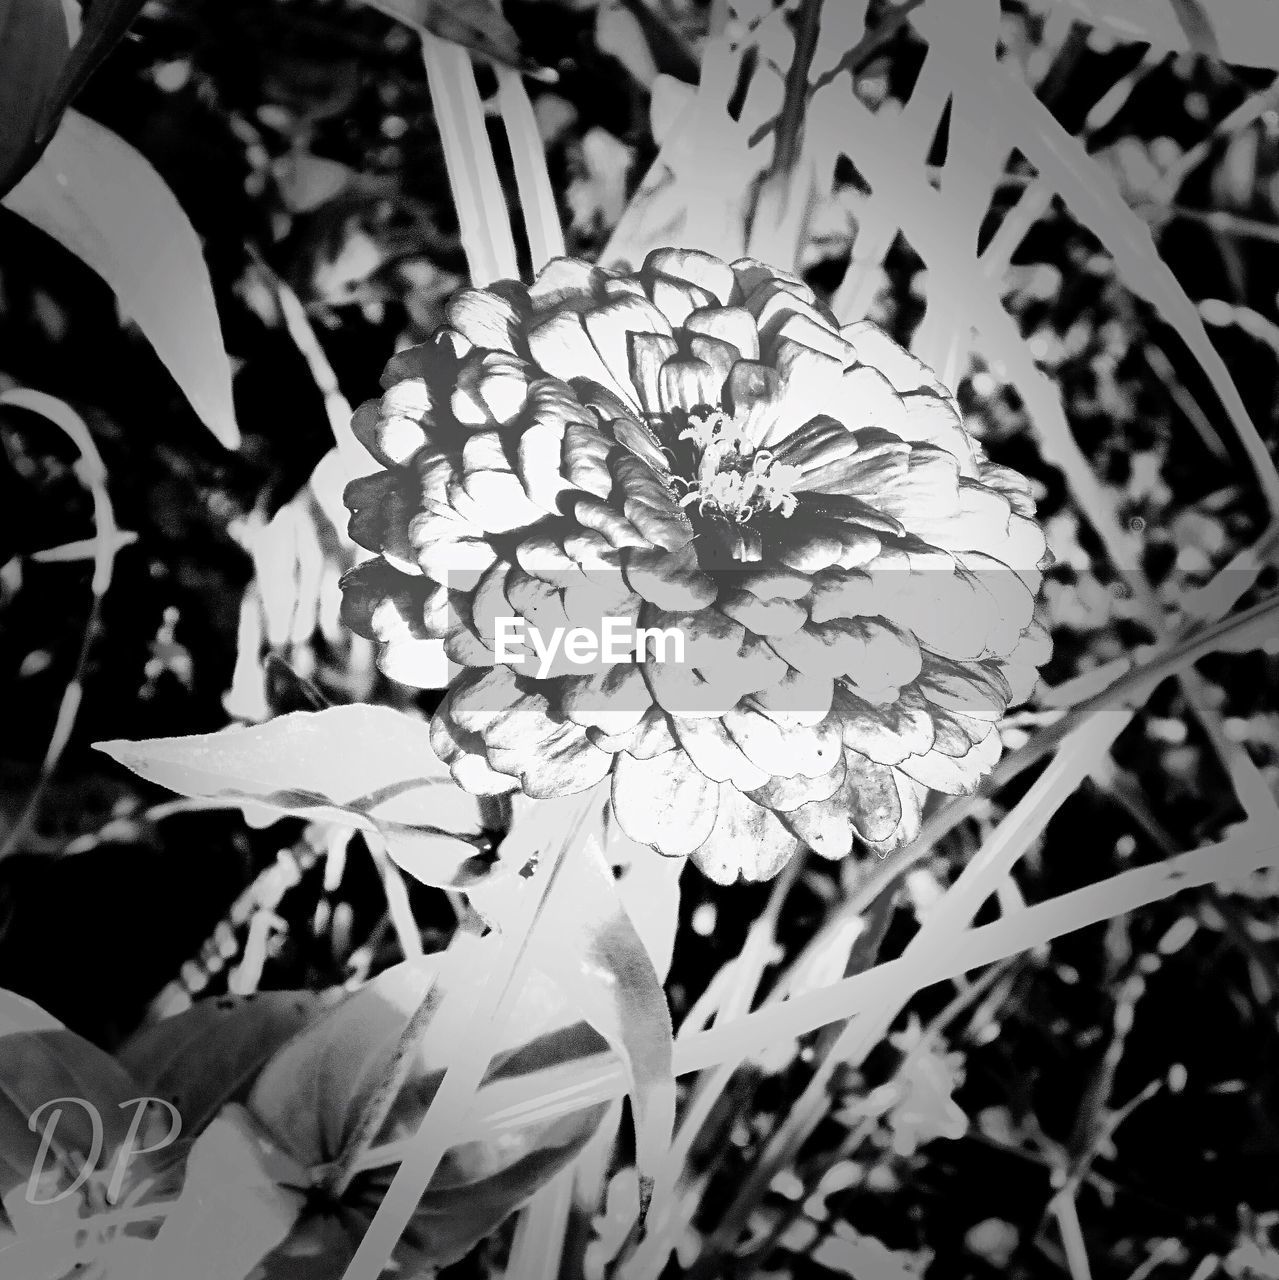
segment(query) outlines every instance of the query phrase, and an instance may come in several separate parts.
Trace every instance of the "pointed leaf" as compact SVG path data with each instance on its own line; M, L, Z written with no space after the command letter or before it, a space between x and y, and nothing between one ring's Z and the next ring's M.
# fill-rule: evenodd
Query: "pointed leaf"
M479 800L457 786L431 747L427 723L386 707L357 704L309 712L293 712L257 726L227 729L213 734L138 741L118 740L94 745L144 778L189 797L224 798L268 814L291 814L352 825L381 834L392 857L417 879L436 886L462 885L487 872L488 862L476 858L475 838L483 827Z
M627 913L599 842L590 836L569 849L563 874L571 879L571 891L551 895L532 941L530 960L555 979L575 1005L622 1059L635 1120L636 1165L640 1176L642 1213L671 1142L676 1100L671 1016L663 987L635 924Z
M0 1275L60 1277L68 1270L86 1215L105 1203L107 1191L148 1202L175 1192L182 1172L166 1151L165 1134L172 1124L153 1135L148 1128L131 1133L136 1117L144 1124L155 1117L141 1088L111 1056L69 1030L33 1003L7 990L0 990L0 1217Z
M81 25L74 0L0 0L0 118L6 125L0 137L0 197L4 196L31 168L55 131L64 111L103 58L121 38L143 5L144 0L93 0Z
M967 78L969 93L985 100L984 118L1007 122L1009 144L1015 145L1059 193L1071 212L1093 233L1112 256L1120 277L1131 290L1152 304L1198 360L1224 406L1274 508L1279 506L1279 475L1239 393L1224 359L1212 344L1198 310L1157 250L1148 225L1126 204L1112 175L1088 154L1080 141L1065 129L1026 84L994 64ZM1279 20L1273 37L1279 41Z
M276 1146L250 1113L239 1104L228 1104L196 1140L188 1158L186 1179L180 1198L170 1209L140 1271L140 1280L243 1280L289 1233L305 1205L306 1171Z
M437 954L393 967L363 987L277 1054L261 1075L251 1095L250 1108L293 1155L308 1166L321 1166L337 1158L351 1139L367 1106L376 1101L398 1058L407 1054L407 1077L388 1108L375 1136L380 1145L404 1140L415 1134L457 1046L431 1033L431 1022L465 968L448 967L445 955ZM607 1107L601 1106L555 1121L533 1124L495 1140L462 1142L448 1151L420 1203L396 1258L404 1264L444 1266L462 1256L559 1171L593 1135ZM490 1064L484 1082L506 1080L600 1052L605 1047L550 981L533 973L514 1009L504 1035L505 1046ZM352 1182L342 1201L343 1217L354 1233L345 1239L345 1262L389 1184L391 1169L376 1166ZM330 1237L330 1252L336 1247L330 1228L321 1223L287 1243L266 1266L269 1277L290 1275L289 1258L312 1257L316 1233ZM401 1042L410 1020L423 1005L422 1032L411 1045ZM328 1271L297 1273L327 1277Z
M1269 0L1193 0L1099 0L1055 0L1059 4L1074 10L1082 20L1098 26L1121 40L1152 45L1159 50L1202 52L1236 65L1279 69L1279 9Z
M503 65L527 72L537 72L540 79L549 75L523 53L515 30L504 17L499 7L486 0L363 0L369 5L420 31L425 30L442 39L459 45Z
M609 804L605 813L602 843L606 859L617 876L616 887L622 906L639 934L659 980L664 982L670 970L679 920L680 878L687 861L683 858L655 855L651 847L632 840L620 829Z
M124 1140L131 1114L118 1106L142 1094L126 1070L107 1053L75 1034L31 1002L7 990L0 990L0 1196L26 1182L36 1165L44 1125L52 1119L54 1108L40 1111L51 1100L71 1097L85 1100L82 1105L66 1105L53 1133L62 1149L90 1155L93 1145L92 1108L96 1108L102 1124L99 1157L99 1169ZM36 1130L30 1127L33 1115L37 1118Z
M329 1003L322 994L310 991L271 991L242 997L225 996L200 1000L189 1009L138 1031L122 1046L117 1055L145 1093L164 1098L177 1107L188 1135L195 1137L231 1101L242 1101L262 1068L284 1044L316 1019Z
M73 38L61 0L0 0L0 117L6 124L0 136L0 192L22 176L16 171L31 144L53 111L58 79L70 55Z
M137 323L201 419L224 445L235 449L239 442L232 397L231 373L200 242L175 197L145 158L118 136L75 111L68 111L38 162L0 203L51 236L92 269L115 291L123 311Z
M635 1119L637 1164L643 1206L670 1144L675 1108L672 1028L669 1009L654 957L668 958L678 908L678 891L665 867L655 876L650 868L632 865L623 878L633 878L630 901L643 918L643 936L628 912L602 843L611 829L611 806L601 805L566 851L529 941L528 962L550 978L621 1059ZM499 926L521 885L513 881L475 888L469 895L478 910ZM636 859L661 857L645 849ZM533 812L524 815L525 827L532 823ZM674 861L675 878L683 862ZM523 833L518 820L512 834Z

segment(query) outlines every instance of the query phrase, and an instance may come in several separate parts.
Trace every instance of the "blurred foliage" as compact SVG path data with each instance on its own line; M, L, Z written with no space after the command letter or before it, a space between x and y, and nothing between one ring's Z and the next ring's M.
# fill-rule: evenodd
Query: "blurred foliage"
M368 859L307 856L269 907L246 909L212 949L200 946L282 848L281 829L247 830L232 814L156 815L159 798L87 751L95 739L213 731L252 702L230 705L255 533L293 502L332 443L322 394L281 312L280 282L297 294L342 392L355 404L372 393L389 354L430 334L466 271L416 42L403 26L354 0L153 0L77 103L140 150L168 182L202 238L231 358L243 449L228 454L204 433L144 341L118 321L107 289L66 253L7 214L0 249L0 386L31 385L65 398L87 417L106 464L118 521L138 539L122 552L89 655L77 731L23 850L0 865L0 978L107 1048L120 1042L156 994L226 990L247 945L258 948L263 987L322 987L396 959L379 881ZM945 998L927 991L894 1047L915 1057L891 1086L892 1053L841 1081L831 1111L751 1221L752 1240L776 1240L756 1276L1057 1277L1066 1267L1045 1206L1073 1173L1095 1277L1193 1276L1211 1254L1228 1276L1279 1276L1278 881L1251 892L1210 892L1072 935L1010 967L933 1045L919 1042ZM1113 173L1210 328L1249 409L1271 441L1279 400L1279 99L1269 75L1189 55L1159 56L1055 19L1045 3L1005 3L1002 48L1038 81L1040 97ZM1173 604L1262 534L1265 513L1208 385L1168 328L1122 286L1092 237L1054 204L1015 256L1004 294L1040 365L1059 383L1073 430L1120 518L1141 533L1142 565L1162 600ZM693 0L659 0L660 36L637 44L636 3L510 0L504 10L530 60L559 71L557 84L528 82L572 254L597 254L655 154L648 109L657 71L691 78L711 7ZM0 415L0 670L8 728L0 753L0 834L22 807L80 649L91 567L32 556L91 534L89 502L71 472L71 452L23 413ZM1175 686L1167 683L1120 738L1113 765L1071 799L1024 871L1037 899L1220 837L1241 817L1229 783ZM992 456L1034 477L1056 557L1045 598L1057 649L1046 680L1055 686L1155 641L1079 515L1061 473L1041 460L1019 399L976 362L960 397ZM727 1100L702 1208L679 1255L687 1265L805 1077L805 1060L786 1048ZM368 655L335 628L280 638L265 627L261 717L306 704L299 673L336 700L403 698L372 673ZM687 880L670 991L677 1026L763 907L769 886L723 889ZM1279 684L1279 647L1201 664L1226 733L1279 791L1279 716L1262 695ZM803 265L811 284L829 294L847 262L865 188L845 163L833 198L818 208ZM781 922L778 957L797 951L856 880L853 866L805 869ZM924 46L904 25L860 68L858 94L884 112L909 96ZM900 240L886 260L869 314L906 339L922 313L922 266ZM908 878L916 903L939 891L989 827L967 822ZM331 578L351 550L306 495L292 536ZM446 937L455 917L440 893L411 885L411 901L427 939ZM506 1240L498 1235L448 1275L500 1275ZM1044 719L1030 710L1005 731L1014 747ZM881 954L898 952L913 927L898 913ZM994 201L1006 209L1025 186L1014 165ZM277 922L250 938L260 908Z

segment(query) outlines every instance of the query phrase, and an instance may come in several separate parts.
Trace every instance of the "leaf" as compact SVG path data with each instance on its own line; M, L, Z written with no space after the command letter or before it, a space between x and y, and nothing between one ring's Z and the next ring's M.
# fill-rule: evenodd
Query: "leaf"
M476 858L476 836L484 827L479 801L456 785L431 748L427 723L386 707L357 704L309 712L293 712L257 726L232 728L212 734L134 742L123 740L94 744L114 759L150 781L192 798L222 798L244 803L245 810L343 823L381 834L393 859L417 879L436 886L462 886L489 871L488 860Z
M395 1096L376 1136L379 1144L401 1141L414 1135L458 1046L430 1033L431 1021L453 989L449 973L470 976L466 967L449 969L444 954L434 954L387 969L278 1053L259 1076L248 1105L290 1153L307 1166L322 1166L340 1156L401 1052L409 1052L407 1081ZM396 1256L403 1266L446 1265L462 1256L566 1165L594 1133L608 1107L601 1105L571 1116L531 1125L489 1140L463 1142L450 1149L429 1185ZM533 972L504 1032L505 1045L486 1071L485 1083L507 1080L603 1051L604 1042L584 1024L551 980ZM328 1239L330 1261L339 1240L345 1243L336 1260L337 1276L385 1194L392 1170L379 1166L353 1180L340 1205L345 1234L334 1233L332 1219L319 1221L290 1240L267 1265L271 1278L294 1274L287 1260L310 1257L312 1270L296 1270L297 1275L328 1276L328 1271L317 1272L317 1240ZM410 1019L425 1002L425 1031L408 1047L400 1043Z
M8 189L21 174L16 171L32 140L41 132L56 100L57 80L70 55L72 37L61 0L0 0L0 117L6 124L0 139L0 191Z
M1279 69L1279 9L1269 0L1211 0L1211 23L1207 18L1208 6L1189 0L1054 0L1074 10L1085 21L1105 30L1121 40L1149 44L1161 50L1201 52L1236 65Z
M918 1270L908 1264L908 1255L890 1249L876 1238L857 1234L852 1235L829 1235L812 1249L811 1258L816 1265L838 1275L852 1277L856 1280L917 1280Z
M670 1145L675 1111L672 1026L669 1009L654 957L662 957L667 965L678 913L678 890L670 875L647 875L634 864L646 854L655 861L666 861L646 850L640 855L632 847L626 878L633 880L630 901L643 921L644 938L628 913L603 845L617 827L608 821L612 806L605 803L589 819L565 853L529 941L528 962L550 978L621 1059L634 1114L642 1209ZM472 889L468 894L480 913L501 927L521 884L515 880ZM507 843L524 838L532 815L526 811L523 828L517 819ZM675 860L675 881L683 863Z
M602 843L608 862L617 874L616 887L622 906L638 932L660 981L664 982L670 970L679 920L680 878L686 863L686 859L655 856L651 847L632 840L622 832L609 805L605 810Z
M124 312L137 323L201 419L225 447L236 448L240 440L233 407L230 364L223 343L210 280L198 238L173 194L142 155L108 130L75 111L68 111L38 162L2 200L4 206L47 233L97 273L114 291Z
M444 40L454 43L503 65L534 74L539 78L555 80L556 76L528 58L522 51L516 31L504 17L499 7L486 0L363 0L367 4L420 31L424 30Z
M152 1199L172 1191L180 1170L164 1156L163 1134L130 1133L145 1093L114 1058L69 1030L33 1003L7 990L0 990L0 1203L0 1273L36 1276L48 1265L51 1280L63 1275L88 1211L101 1210L114 1183L120 1198Z
M91 1108L96 1106L102 1125L99 1167L114 1153L127 1134L130 1116L117 1105L141 1095L127 1071L111 1056L74 1033L31 1002L7 990L0 990L0 1196L25 1183L36 1166L44 1123L52 1119L53 1109L43 1112L39 1109L52 1100L71 1097L85 1100L82 1106L66 1106L53 1134L63 1149L89 1155L94 1144ZM31 1129L31 1117L37 1116L37 1130Z
M187 1010L138 1031L120 1048L117 1057L132 1073L143 1092L164 1098L177 1107L188 1135L197 1136L228 1102L241 1102L265 1064L291 1038L315 1020L328 1003L320 993L309 991L270 991L242 997L224 996L201 1000Z
M1221 51L1210 19L1198 0L1169 0L1191 47L1212 57L1220 59Z
M641 1217L646 1211L648 1198L671 1143L675 1116L676 1092L673 1064L673 1030L665 992L641 937L626 911L598 841L590 837L571 846L561 875L571 878L571 892L552 894L534 935L531 960L558 981L572 1001L622 1059L635 1122L636 1166L640 1176Z
M262 1260L287 1236L305 1205L306 1172L274 1144L244 1106L229 1103L196 1139L188 1160L185 1184L146 1257L139 1280L245 1280Z
M122 37L143 5L144 0L94 0L77 36L71 29L72 0L0 0L0 118L5 126L0 138L0 198L7 194L33 166L54 133L65 110L103 58Z
M749 135L762 112L753 109L759 77L752 77L750 93L738 119L729 114L728 104L740 67L741 51L734 51L724 37L710 42L703 56L700 82L695 92L663 75L654 81L651 105L653 135L662 148L626 207L598 261L608 267L624 260L637 267L651 249L667 244L706 249L728 260L745 252L743 220L751 186L771 158L768 145L750 146ZM705 164L708 154L717 157L715 166Z
M996 64L969 76L969 92L985 100L985 118L1006 122L1008 144L1018 148L1062 197L1068 207L1112 255L1118 273L1128 287L1152 304L1198 360L1227 412L1274 510L1279 507L1279 475L1220 354L1211 343L1199 312L1156 247L1147 224L1124 202L1114 176L1087 153L1080 141L1063 128L1040 99L1024 83Z

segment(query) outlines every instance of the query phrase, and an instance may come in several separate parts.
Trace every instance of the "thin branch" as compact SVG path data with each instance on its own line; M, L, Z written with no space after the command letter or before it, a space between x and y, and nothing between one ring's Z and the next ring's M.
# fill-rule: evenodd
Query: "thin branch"
M94 527L93 550L94 569L91 584L91 597L72 676L64 689L52 732L36 779L19 814L0 845L0 862L15 852L28 835L72 733L83 696L83 682L94 642L99 630L103 600L111 584L115 557L123 544L106 483L106 468L84 420L61 400L35 390L16 388L0 393L0 405L20 409L39 415L64 433L80 453L73 470L92 498Z

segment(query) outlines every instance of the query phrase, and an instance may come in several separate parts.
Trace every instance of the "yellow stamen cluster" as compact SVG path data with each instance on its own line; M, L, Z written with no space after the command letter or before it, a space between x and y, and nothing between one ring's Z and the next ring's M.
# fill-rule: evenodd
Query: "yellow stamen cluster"
M739 425L721 411L709 410L696 417L690 414L690 426L680 433L680 439L690 439L700 449L696 480L685 481L689 489L680 502L684 507L696 502L700 513L705 514L708 508L742 524L763 508L788 516L794 511L797 501L791 490L801 475L799 468L777 462L770 450L751 448Z

